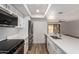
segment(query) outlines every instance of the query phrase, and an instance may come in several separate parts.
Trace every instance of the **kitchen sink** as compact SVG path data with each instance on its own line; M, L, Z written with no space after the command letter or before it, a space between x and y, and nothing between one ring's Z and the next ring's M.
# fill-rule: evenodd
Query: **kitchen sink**
M54 36L50 36L54 39L62 39L60 37Z

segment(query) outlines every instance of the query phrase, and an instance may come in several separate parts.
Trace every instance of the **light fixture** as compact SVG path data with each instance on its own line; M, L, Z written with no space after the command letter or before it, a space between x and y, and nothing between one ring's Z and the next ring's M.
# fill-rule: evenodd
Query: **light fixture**
M38 8L36 11L38 14L40 12Z
M63 12L58 12L58 14L63 14Z

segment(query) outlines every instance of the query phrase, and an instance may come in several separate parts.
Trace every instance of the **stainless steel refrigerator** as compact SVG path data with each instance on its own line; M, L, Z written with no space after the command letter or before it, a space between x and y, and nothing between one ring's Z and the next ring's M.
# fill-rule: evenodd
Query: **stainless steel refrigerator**
M31 50L33 43L33 23L30 19L28 22L28 50Z

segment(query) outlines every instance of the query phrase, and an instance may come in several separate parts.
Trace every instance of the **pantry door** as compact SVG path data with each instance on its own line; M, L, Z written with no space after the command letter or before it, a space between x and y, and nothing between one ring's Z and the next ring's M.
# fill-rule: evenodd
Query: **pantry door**
M44 34L47 33L47 22L45 21L35 21L33 22L34 26L33 24L34 28L33 26L33 43L45 43L45 38Z

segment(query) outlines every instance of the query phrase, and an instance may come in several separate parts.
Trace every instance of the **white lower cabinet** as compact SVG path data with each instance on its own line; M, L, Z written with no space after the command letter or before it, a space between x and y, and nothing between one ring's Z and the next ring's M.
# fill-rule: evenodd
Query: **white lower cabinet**
M55 54L56 53L55 49L55 45L47 38L47 47L49 54Z
M65 52L56 45L56 50L57 54L67 54Z
M25 39L24 50L24 54L26 54L28 50L28 38Z
M52 41L47 37L47 47L49 54L64 54L65 52L61 49Z

